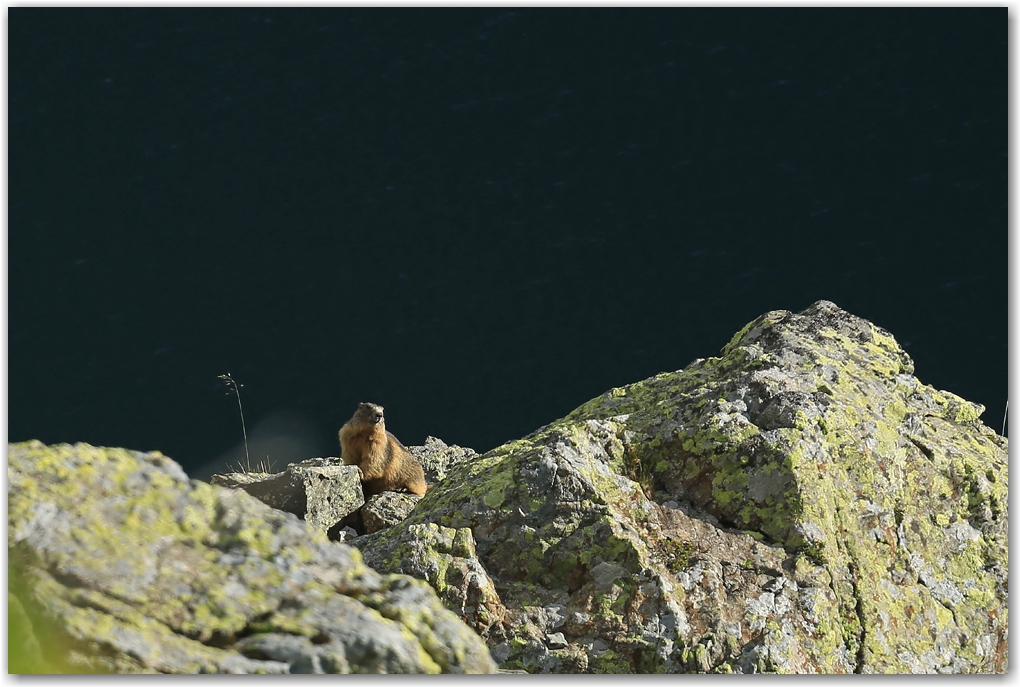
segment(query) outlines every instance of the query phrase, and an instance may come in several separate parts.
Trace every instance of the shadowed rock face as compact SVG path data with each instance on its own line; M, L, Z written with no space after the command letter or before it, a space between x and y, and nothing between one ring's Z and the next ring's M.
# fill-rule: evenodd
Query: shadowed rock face
M1004 672L1007 668L1007 442L977 420L984 408L924 385L913 374L913 363L889 333L822 300L801 313L767 312L738 333L717 358L698 360L685 368L608 392L531 435L456 466L403 523L354 541L376 569L410 573L428 580L449 605L485 636L502 667L541 672Z
M379 574L364 565L357 550L333 542L291 514L270 508L244 492L189 480L177 464L162 455L79 445L44 446L39 441L9 445L9 599L12 610L12 645L22 650L10 653L11 672L387 672L491 672L496 668L483 642L447 609L425 584L407 577Z
M10 644L24 667L59 662L64 669L187 672L388 672L491 671L495 660L506 670L536 672L1005 672L1007 668L1007 442L977 420L984 408L922 384L913 374L913 363L889 333L822 300L801 313L769 312L740 330L718 356L608 392L528 436L482 455L432 439L412 448L435 487L420 499L384 493L365 506L359 482L329 459L311 459L279 475L229 476L230 491L190 481L165 457L113 449L19 444L9 446ZM351 540L362 552L326 541L324 533L344 524L346 512L380 530ZM259 503L242 489L309 522ZM485 638L491 655L459 618Z

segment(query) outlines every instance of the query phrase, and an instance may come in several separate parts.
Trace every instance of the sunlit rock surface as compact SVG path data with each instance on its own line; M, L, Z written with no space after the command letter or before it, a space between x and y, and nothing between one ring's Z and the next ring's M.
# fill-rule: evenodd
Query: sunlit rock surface
M1004 672L1007 668L1007 442L977 420L984 408L925 385L913 376L913 363L889 333L822 300L801 313L769 312L739 331L716 358L697 360L685 368L607 392L539 431L456 466L403 523L355 541L376 569L413 574L429 581L449 605L484 635L501 666L537 672L779 672L814 673L933 672Z
M231 672L235 673L334 672L406 673L493 672L496 668L483 641L448 610L426 584L404 576L380 575L363 564L358 550L326 540L325 535L292 515L263 504L240 489L227 489L188 479L176 463L160 454L94 447L84 444L49 446L30 441L8 446L9 672Z
M224 489L188 480L174 462L158 454L30 443L9 446L10 657L13 672L60 664L60 669L185 672L487 672L555 672L1001 673L1008 670L1008 442L978 420L984 408L919 382L910 359L889 333L822 300L801 313L769 312L741 329L717 356L608 392L528 436L480 455L432 438L411 450L424 465L432 489L421 498L387 492L365 503L356 473L334 458L306 460L277 475L231 476ZM324 532L348 539L363 552L327 541ZM259 503L242 490L308 521Z

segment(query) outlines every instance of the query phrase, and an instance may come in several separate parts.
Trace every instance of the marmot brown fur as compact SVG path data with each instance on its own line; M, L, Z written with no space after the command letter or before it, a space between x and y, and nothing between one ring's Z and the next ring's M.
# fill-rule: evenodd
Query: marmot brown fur
M361 403L353 416L339 431L342 463L359 467L366 494L375 494L385 491L406 491L419 495L425 494L427 488L422 467L393 434L385 430L384 407L371 403Z

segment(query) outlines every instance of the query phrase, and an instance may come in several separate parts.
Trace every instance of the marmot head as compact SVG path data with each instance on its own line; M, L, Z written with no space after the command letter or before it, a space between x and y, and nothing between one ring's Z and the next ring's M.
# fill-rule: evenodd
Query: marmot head
M362 424L367 424L380 425L384 424L384 410L382 406L371 403L361 403L358 408L353 417L356 422Z

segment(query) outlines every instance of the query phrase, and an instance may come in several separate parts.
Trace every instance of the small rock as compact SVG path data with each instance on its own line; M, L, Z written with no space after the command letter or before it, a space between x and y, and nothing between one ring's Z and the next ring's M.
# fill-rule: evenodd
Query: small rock
M568 643L562 632L557 632L548 635L546 644L549 648L554 650L568 647Z
M591 616L586 613L577 611L571 614L569 618L569 624L568 629L574 634L580 634L586 631L590 627L591 621Z
M624 567L608 562L602 562L592 568L590 573L599 589L609 589L615 581L624 575L627 571Z
M566 607L562 604L553 604L544 607L544 610L549 623L553 628L558 628L564 625L566 621Z
M360 535L351 527L344 527L337 532L335 540L339 542L348 542Z
M504 641L490 648L490 653L497 663L502 663L506 661L511 654L511 647L508 642Z

